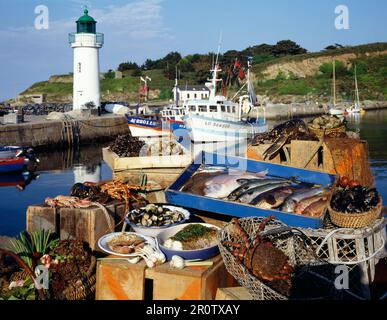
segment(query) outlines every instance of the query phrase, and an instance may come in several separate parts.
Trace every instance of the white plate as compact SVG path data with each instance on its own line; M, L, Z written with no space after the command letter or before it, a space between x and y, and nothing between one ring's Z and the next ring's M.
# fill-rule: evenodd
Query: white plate
M113 251L108 247L107 243L117 236L123 234L122 232L116 232L118 233L114 233L108 234L99 239L98 244L99 248L106 253L112 255L121 257L134 258L139 256L139 254L138 253L128 254L120 254ZM140 234L136 233L128 232L124 232L124 234L131 235L135 235L145 240L147 244L154 246L156 245L155 239L151 237L144 236Z

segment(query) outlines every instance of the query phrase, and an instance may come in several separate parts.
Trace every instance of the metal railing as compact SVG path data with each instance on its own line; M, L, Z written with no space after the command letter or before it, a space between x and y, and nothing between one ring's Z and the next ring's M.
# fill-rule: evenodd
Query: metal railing
M75 42L79 42L87 44L90 43L90 44L94 44L102 46L104 43L104 34L100 33L93 34L91 33L70 33L68 38L69 42L69 44L74 44Z

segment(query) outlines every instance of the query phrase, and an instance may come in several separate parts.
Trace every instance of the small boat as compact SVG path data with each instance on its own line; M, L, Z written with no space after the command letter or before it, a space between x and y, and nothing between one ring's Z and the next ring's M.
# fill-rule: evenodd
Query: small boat
M22 156L21 158L1 158L0 161L0 174L6 173L23 171L23 170L25 167L25 160Z
M148 115L136 116L126 115L128 123L132 136L140 138L153 137L164 137L171 136L174 131L181 129L186 129L184 122L182 119L185 115L185 111L183 108L176 106L168 106L163 109L160 113L160 115Z
M18 151L24 150L22 149L24 148L17 146L3 146L5 147L0 147L0 159L4 159L15 158Z
M355 64L355 85L356 101L354 105L346 110L347 113L350 114L360 114L365 112L363 108L361 107L360 100L358 85L357 76L357 68Z
M345 114L345 110L337 107L336 104L336 63L334 59L333 64L333 79L332 88L333 102L333 106L330 107L328 111L329 114L332 115L343 115Z

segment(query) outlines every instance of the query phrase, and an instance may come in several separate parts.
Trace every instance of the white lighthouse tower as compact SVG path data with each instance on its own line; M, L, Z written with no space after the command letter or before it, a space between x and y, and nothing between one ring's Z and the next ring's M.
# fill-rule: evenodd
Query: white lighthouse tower
M100 107L100 103L99 54L99 49L104 45L104 35L96 32L96 22L92 17L88 15L88 10L84 9L84 14L77 22L77 32L69 34L69 41L74 51L73 89L73 110L79 110L86 109L86 106L93 103L96 108Z

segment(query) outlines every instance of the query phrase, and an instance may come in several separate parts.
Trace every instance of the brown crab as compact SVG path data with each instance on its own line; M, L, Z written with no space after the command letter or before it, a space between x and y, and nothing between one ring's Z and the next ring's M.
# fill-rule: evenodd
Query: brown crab
M242 243L226 242L225 245L228 246L232 254L240 260L244 265L254 276L263 281L269 282L272 287L284 294L289 295L291 284L291 280L293 269L289 262L289 258L279 249L274 247L269 238L262 238L261 234L267 224L274 219L274 217L270 217L259 224L258 231L256 238L251 243L249 236L240 224L238 219L232 219L232 226L236 239L242 239Z

